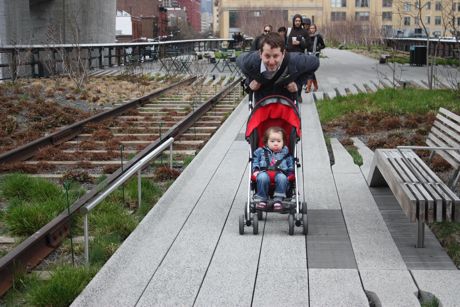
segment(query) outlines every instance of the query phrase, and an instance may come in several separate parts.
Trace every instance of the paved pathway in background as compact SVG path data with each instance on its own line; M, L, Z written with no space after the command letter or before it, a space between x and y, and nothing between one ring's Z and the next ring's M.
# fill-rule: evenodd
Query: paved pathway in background
M320 90L313 96L317 100L323 99L324 97L333 98L338 95L342 96L362 92L373 92L382 87L397 86L401 86L403 82L409 83L410 85L423 88L427 88L427 66L412 66L408 64L380 64L377 60L345 50L327 48L322 51L321 64L320 68L316 74L320 85ZM442 88L453 84L457 84L460 80L460 72L458 68L454 68L447 66L435 66L435 74L438 80L434 84L435 88ZM221 71L214 69L214 64L210 64L205 60L201 60L194 64L190 65L191 72L223 78L237 75L235 70L230 71L228 67ZM161 66L159 62L148 62L137 68L132 72L138 74L147 73L164 75L168 73ZM91 75L95 76L110 75L119 75L125 71L125 67L113 67L101 70L97 69L92 71ZM230 67L234 67L235 63L231 63Z
M298 175L304 179L300 188L308 204L309 234L305 238L298 227L294 236L288 236L287 215L270 214L267 219L259 224L260 235L254 236L248 227L244 236L238 235L238 216L242 214L248 191L247 180L247 168L248 146L243 137L247 115L246 102L242 102L213 137L75 301L72 306L215 306L369 306L369 299L379 306L419 306L418 294L437 296L443 306L457 306L460 301L460 274L430 232L426 230L426 249L415 249L415 226L410 224L387 188L368 189L365 179L372 153L356 140L364 159L363 168L357 167L341 144L332 139L335 162L331 167L319 120L313 94L303 94L304 102L301 106L302 126L301 156L304 170ZM351 90L334 90L340 87L371 88L368 80L378 80L375 70L376 61L345 51L327 49L318 74L321 89L328 95L333 92L352 94ZM424 78L413 71L413 78Z

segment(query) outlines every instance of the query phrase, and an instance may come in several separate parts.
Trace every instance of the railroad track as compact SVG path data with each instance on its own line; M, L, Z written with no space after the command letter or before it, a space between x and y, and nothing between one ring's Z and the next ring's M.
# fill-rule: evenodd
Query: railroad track
M103 174L109 174L105 180L87 193L70 207L69 214L65 211L30 237L21 243L0 260L0 297L11 287L15 270L30 270L56 249L69 233L70 216L78 213L83 206L99 195L101 186L108 187L127 170L146 155L172 136L175 140L173 148L174 161L178 164L186 155L194 155L212 135L242 99L242 94L239 87L240 79L235 80L229 84L207 83L202 79L187 79L166 89L117 107L105 114L99 114L88 120L74 124L58 132L0 156L0 164L11 164L11 172L15 167L32 170L34 176L55 179L72 178L72 171L81 177L82 172L89 178L99 177Z
M147 102L139 103L131 103L131 108L123 110L121 115L109 118L103 117L99 119L96 115L92 121L85 123L83 127L77 123L75 129L60 131L65 137L58 137L57 142L50 136L51 144L40 142L26 146L0 156L0 162L8 172L21 171L41 177L58 179L93 178L105 174L109 174L113 172L124 163L158 138L222 88L222 84L207 86L203 84L205 80L188 80L189 84L179 83L151 98ZM184 156L195 154L220 125L224 117L233 110L235 102L234 97L227 95L207 114L202 116L194 125L193 129L179 137L174 144L175 163L179 166ZM118 104L117 108L124 108Z

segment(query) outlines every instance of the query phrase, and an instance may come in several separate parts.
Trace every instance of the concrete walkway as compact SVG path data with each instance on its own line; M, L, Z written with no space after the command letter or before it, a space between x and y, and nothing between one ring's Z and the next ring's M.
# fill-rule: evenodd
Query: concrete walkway
M336 163L331 167L318 117L313 94L304 95L304 102L301 106L302 126L302 143L303 183L301 190L308 204L309 233L306 237L301 234L301 228L296 228L294 237L288 235L287 215L270 214L267 219L259 223L259 236L247 232L242 237L238 233L238 216L242 214L247 195L247 168L248 146L243 136L248 112L244 100L187 168L74 302L72 306L215 306L369 306L371 300L376 306L420 306L417 295L436 296L443 306L457 306L460 301L460 273L429 231L426 231L427 248L415 249L415 226L409 223L388 189L369 190L365 178L372 153L356 140L365 162L362 168L354 165L346 150L335 140L331 141ZM318 76L320 86L326 93L338 86L361 85L371 80L372 70L363 69L362 58L345 51L326 50L327 58L323 59ZM339 71L348 73L337 83L333 82ZM356 61L354 65L347 66L350 60Z

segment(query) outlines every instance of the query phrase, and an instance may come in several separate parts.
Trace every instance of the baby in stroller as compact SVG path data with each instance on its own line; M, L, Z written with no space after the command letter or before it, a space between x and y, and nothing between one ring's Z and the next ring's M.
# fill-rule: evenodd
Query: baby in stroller
M285 131L280 127L269 127L264 134L264 142L265 146L258 148L254 153L252 167L253 177L256 178L256 193L254 197L256 204L256 209L265 211L268 207L269 193L270 186L274 184L273 203L273 211L278 212L283 211L283 201L289 188L289 182L288 177L294 175L294 161L292 156L289 152L288 147L284 145L285 141Z
M297 182L303 177L298 175L298 168L300 168L300 160L297 149L297 145L301 140L301 123L298 104L286 97L275 95L270 95L259 100L253 106L253 100L249 99L250 115L247 122L245 136L250 146L249 158L250 168L248 175L248 194L243 213L239 218L239 233L244 234L244 226L252 226L254 235L258 233L258 221L263 219L265 212L276 212L288 214L289 230L290 235L294 234L294 226L303 226L303 233L307 234L307 213L306 203L302 201L302 193L298 189L304 185ZM299 146L300 151L303 146Z

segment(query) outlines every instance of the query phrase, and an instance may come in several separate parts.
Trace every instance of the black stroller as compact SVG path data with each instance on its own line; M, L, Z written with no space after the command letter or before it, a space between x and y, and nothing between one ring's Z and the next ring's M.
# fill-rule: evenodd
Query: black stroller
M290 184L284 202L284 209L280 213L288 214L289 230L289 235L294 235L294 226L303 226L303 234L307 235L308 229L306 203L300 199L299 185L298 182L299 178L297 169L300 165L297 149L297 145L301 137L301 122L298 104L290 99L282 96L269 96L260 100L253 106L251 98L249 102L250 113L246 128L245 136L250 146L249 170L251 169L253 158L253 153L259 146L263 146L263 135L268 128L276 126L281 127L286 133L286 138L285 143L294 159L296 166L294 175L287 176ZM253 226L253 234L258 234L258 222L263 219L263 212L273 212L273 208L270 206L265 210L257 209L254 197L257 191L256 179L250 170L248 181L248 195L243 214L239 218L239 233L244 235L244 226ZM271 182L269 196L273 197L274 184Z

